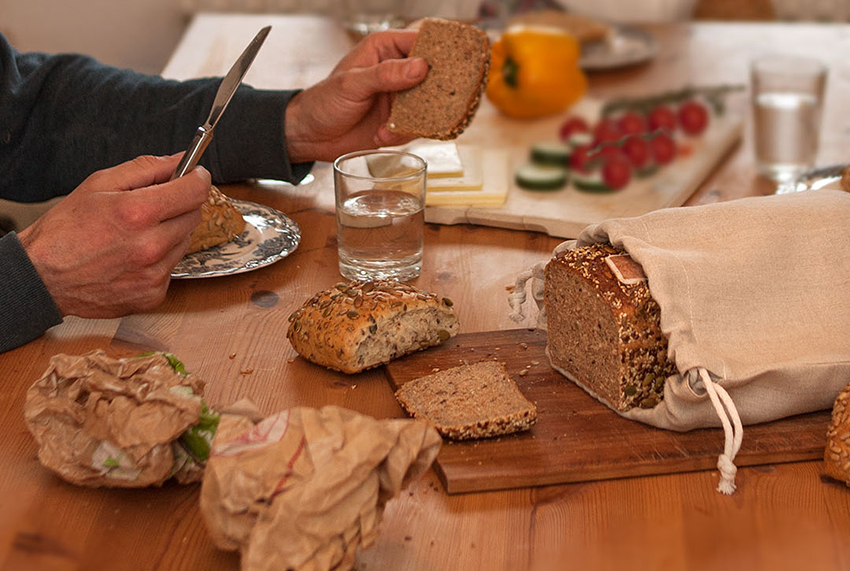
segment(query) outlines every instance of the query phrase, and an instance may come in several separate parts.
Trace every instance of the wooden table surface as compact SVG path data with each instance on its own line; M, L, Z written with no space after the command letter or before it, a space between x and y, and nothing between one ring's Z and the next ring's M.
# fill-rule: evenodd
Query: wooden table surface
M233 276L173 282L165 303L155 311L113 320L68 319L40 339L0 356L0 569L237 570L238 556L215 549L197 509L198 487L167 484L160 489L129 490L83 489L63 482L40 465L22 413L25 392L55 353L79 354L100 347L119 357L148 349L166 349L180 355L189 370L207 381L207 399L220 404L250 396L266 414L292 406L340 405L380 418L403 416L380 370L349 378L298 360L285 337L288 314L314 293L339 281L329 165L317 164L312 182L296 187L276 183L231 185L225 190L236 197L270 205L290 215L304 231L301 245L293 255L264 269ZM737 493L726 497L716 492L717 471L448 496L431 471L388 505L377 544L358 555L358 570L399 570L654 569L850 569L850 488L824 479L818 461L740 468ZM843 25L723 24L706 23L648 26L660 42L660 54L647 65L590 75L591 94L600 97L641 94L691 83L747 82L747 61L763 53L782 50L814 55L828 62L830 74L819 165L848 159L848 63L850 27ZM194 20L163 74L177 79L223 73L260 26L270 23L275 27L246 81L267 88L304 87L322 78L352 43L334 22L310 17L201 15ZM466 333L518 327L508 316L506 288L519 272L546 258L559 240L539 234L480 227L427 225L422 276L414 283L453 298ZM755 175L748 118L744 140L687 203L698 204L772 193L772 186ZM486 133L487 125L473 124L469 137ZM533 316L520 325L533 326Z

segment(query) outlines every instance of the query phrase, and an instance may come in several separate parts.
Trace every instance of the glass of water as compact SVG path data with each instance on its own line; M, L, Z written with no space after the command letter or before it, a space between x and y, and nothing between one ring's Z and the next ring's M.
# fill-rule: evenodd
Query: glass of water
M410 153L392 150L368 150L350 153L340 157L333 163L336 210L338 250L340 274L349 279L394 279L404 282L418 277L421 269L423 244L424 212L427 166L423 158Z
M792 180L814 165L818 150L822 108L827 74L827 69L820 61L806 57L791 55L772 55L755 60L751 65L751 80L754 123L755 151L758 171L762 175L780 183Z
M344 19L343 23L348 32L357 37L361 37L373 32L396 28L403 27L404 21L402 12L404 3L402 0L344 0L342 7Z

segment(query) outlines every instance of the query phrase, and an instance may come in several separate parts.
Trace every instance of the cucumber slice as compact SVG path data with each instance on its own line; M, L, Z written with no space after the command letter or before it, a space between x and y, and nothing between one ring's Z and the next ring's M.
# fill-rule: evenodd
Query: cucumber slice
M530 190L554 190L562 188L566 185L568 174L565 169L552 166L544 166L532 163L524 165L518 168L515 173L515 178L518 185L523 188Z
M571 150L577 146L588 146L592 144L594 140L592 133L582 132L572 133L568 139L566 144L570 147Z
M605 183L599 171L595 171L591 173L582 173L575 170L572 174L572 183L576 188L584 191L604 193L605 192L611 192L613 189Z
M539 143L532 146L530 158L532 162L542 165L549 165L564 166L568 165L571 150L571 146L559 142L554 143Z

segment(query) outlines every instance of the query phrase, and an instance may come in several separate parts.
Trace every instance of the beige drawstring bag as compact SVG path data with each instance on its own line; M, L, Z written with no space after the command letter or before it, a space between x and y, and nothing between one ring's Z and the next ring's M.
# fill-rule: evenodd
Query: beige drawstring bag
M622 415L660 428L682 431L721 424L725 433L725 447L717 462L721 475L719 491L730 494L735 490L734 458L741 444L743 425L765 422L793 415L830 408L839 391L850 381L850 192L819 190L800 193L743 199L711 205L660 210L639 217L609 220L586 228L576 241L563 243L556 250L606 241L624 249L643 267L651 294L660 306L660 327L669 341L668 355L679 372L666 380L663 400L653 409L631 409ZM545 309L542 304L544 262L517 277L517 286L510 298L514 319L521 319L527 281L532 280L532 293L541 310L537 321L545 327Z

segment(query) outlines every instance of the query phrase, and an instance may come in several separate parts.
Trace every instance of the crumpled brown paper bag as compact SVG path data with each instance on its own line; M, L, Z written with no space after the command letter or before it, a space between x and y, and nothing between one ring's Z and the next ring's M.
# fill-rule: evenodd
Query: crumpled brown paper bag
M43 376L28 389L25 405L25 420L39 447L38 457L43 464L69 482L86 486L141 487L160 484L173 475L184 483L200 479L202 468L190 460L182 449L172 443L188 428L198 423L201 412L203 383L192 376L178 373L166 355L160 353L142 357L113 359L100 349L81 356L55 355Z
M267 417L247 431L237 435L228 425L227 415L223 415L203 479L200 507L210 533L219 548L242 551L242 571L288 570L307 571L352 569L358 546L368 547L373 543L386 502L429 467L438 453L442 440L434 428L422 421L403 419L378 420L336 406L328 406L321 409L295 408ZM244 415L236 421L244 423Z

